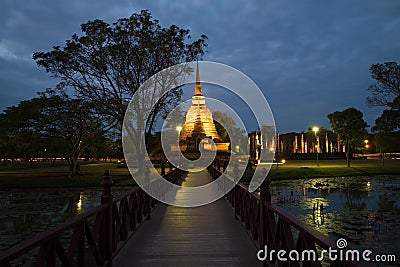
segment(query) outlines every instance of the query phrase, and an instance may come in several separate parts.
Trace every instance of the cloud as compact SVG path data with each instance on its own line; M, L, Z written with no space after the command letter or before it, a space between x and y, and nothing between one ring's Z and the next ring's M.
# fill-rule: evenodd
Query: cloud
M400 40L400 18L397 11L400 10L399 0L371 1L356 0L352 1L339 0L329 2L313 1L269 0L244 1L234 0L215 1L195 0L182 1L176 0L136 1L123 0L110 2L105 0L72 1L28 0L17 1L5 0L0 3L0 55L2 68L13 69L12 73L0 75L1 88L8 91L0 107L2 110L7 105L17 104L13 95L23 91L31 92L51 81L43 70L39 70L30 59L33 52L50 50L53 45L61 45L74 33L80 33L80 23L99 18L111 23L121 17L126 17L143 9L149 9L154 17L164 26L175 24L183 28L190 28L193 39L204 33L209 37L209 47L204 59L228 64L242 71L254 80L270 101L278 127L282 131L304 130L308 127L307 123L320 123L330 127L325 114L351 106L361 109L371 125L379 111L367 107L364 100L368 94L367 88L371 81L368 68L372 63L399 60L398 47ZM21 69L20 64L27 65Z

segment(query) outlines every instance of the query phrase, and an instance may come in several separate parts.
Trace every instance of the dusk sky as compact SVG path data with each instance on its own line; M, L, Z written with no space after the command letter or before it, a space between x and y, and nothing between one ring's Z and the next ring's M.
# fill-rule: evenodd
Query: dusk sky
M97 18L110 23L146 8L165 28L173 24L190 30L194 40L202 34L208 35L208 52L203 59L227 64L245 73L258 85L268 100L274 115L278 131L282 133L294 131L306 131L309 126L317 125L329 128L329 122L326 115L332 112L354 107L362 111L367 122L372 126L381 112L381 108L369 108L365 100L369 93L366 88L373 82L368 71L371 64L392 61L399 62L400 34L400 0L362 0L310 1L269 0L249 1L227 0L223 1L211 0L161 0L147 1L71 0L67 1L51 0L2 0L0 4L0 110L36 96L36 92L55 85L57 81L52 78L32 60L32 54L37 51L48 51L55 45L61 45L75 33L80 33L80 24Z

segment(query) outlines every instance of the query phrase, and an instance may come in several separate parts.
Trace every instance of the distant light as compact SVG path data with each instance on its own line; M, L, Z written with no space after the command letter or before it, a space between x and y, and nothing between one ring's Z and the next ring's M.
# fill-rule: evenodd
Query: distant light
M368 144L369 141L368 140L364 140L364 143L367 144Z
M183 129L182 126L178 126L177 125L176 130L179 132Z
M287 160L283 159L281 160L282 164L285 164L286 161Z
M371 184L368 180L367 185L368 188L369 186L370 188Z
M319 127L315 126L311 129L315 132L315 134L319 131Z
M77 211L78 215L79 214L82 212L82 192L80 192L79 201L77 203L77 207L76 205Z

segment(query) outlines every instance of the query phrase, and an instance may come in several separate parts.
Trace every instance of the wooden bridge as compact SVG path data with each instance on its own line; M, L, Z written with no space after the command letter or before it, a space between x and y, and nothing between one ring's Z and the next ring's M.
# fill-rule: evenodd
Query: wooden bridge
M159 203L137 187L115 198L111 194L111 176L106 172L102 182L103 190L101 205L10 249L0 252L0 266L18 266L22 265L45 266L253 266L271 265L298 266L322 266L319 261L287 262L262 262L257 259L257 251L267 245L269 249L290 251L294 249L298 251L336 248L335 242L297 219L272 203L269 191L269 178L262 184L259 193L249 193L245 186L238 184L224 198L204 206L193 208L174 207ZM178 183L184 179L182 185L186 187L204 185L223 174L218 163L208 167L208 172L192 173L188 174L176 168L163 176L172 183ZM360 266L362 263L331 261L330 266ZM187 198L187 193L184 188L177 193L176 198Z

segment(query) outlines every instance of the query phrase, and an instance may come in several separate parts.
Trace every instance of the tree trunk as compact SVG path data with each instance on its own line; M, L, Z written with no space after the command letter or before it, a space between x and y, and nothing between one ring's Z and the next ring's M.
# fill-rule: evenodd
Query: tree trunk
M137 152L138 158L137 157L138 167L138 172L136 173L141 174L142 174L144 170L145 164L145 156L143 152L144 151Z
M33 158L30 158L28 161L31 169L32 167L33 169L33 165L34 163Z
M347 163L347 167L350 167L350 156L349 158L350 154L350 149L348 137L346 139L346 155Z
M77 169L77 161L78 157L74 156L71 156L67 158L67 160L69 167L69 176L71 176L71 177L75 175L79 174L79 173Z

